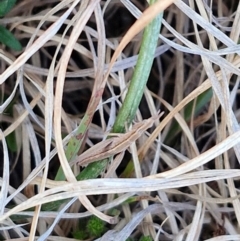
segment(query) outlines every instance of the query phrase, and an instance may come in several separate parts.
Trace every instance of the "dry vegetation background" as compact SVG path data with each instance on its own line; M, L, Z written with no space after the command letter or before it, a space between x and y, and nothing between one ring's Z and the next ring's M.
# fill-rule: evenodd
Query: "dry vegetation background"
M161 1L171 4L164 12L163 23L153 66L135 121L139 122L157 114L159 110L165 114L130 147L122 160L116 158L98 179L81 181L53 181L59 166L59 159L64 160L65 156L63 150L91 102L92 91L99 83L109 69L111 57L127 31L148 6L146 1L129 0L93 1L23 0L18 2L14 8L0 23L7 26L21 42L24 47L23 52L14 52L3 46L0 50L1 116L1 166L0 220L1 240L75 240L73 234L92 214L83 207L78 199L78 195L87 195L92 204L107 215L115 215L119 218L115 224L106 224L105 232L99 240L125 240L129 237L137 241L143 234L155 240L240 240L239 163L240 159L239 102L240 51L239 44L240 19L239 0L211 0L167 1ZM86 145L81 148L80 153L106 138L113 124L131 79L141 43L142 30L125 47L113 65L103 93L86 136ZM41 204L65 198L73 198L55 211L41 210ZM184 114L189 102L196 99L202 93L202 100L199 109L196 101L191 103L192 108L188 117ZM132 157L135 169L127 179L124 170ZM72 170L76 176L83 168L76 164ZM138 150L145 154L143 160L138 159ZM59 120L59 126L55 125L53 117ZM101 46L106 48L102 55ZM177 121L182 128L177 128ZM67 9L70 15L65 16ZM59 141L64 136L64 142Z

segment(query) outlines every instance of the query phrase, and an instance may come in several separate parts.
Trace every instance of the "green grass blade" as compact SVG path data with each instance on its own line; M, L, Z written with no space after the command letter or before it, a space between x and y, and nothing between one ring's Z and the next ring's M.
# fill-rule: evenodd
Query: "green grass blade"
M10 31L9 31L4 27L0 25L0 42L1 42L8 47L16 51L18 51L22 50L22 47L20 43Z
M0 17L3 17L5 15L12 9L16 2L16 0L1 0L0 3Z
M186 122L190 121L191 115L192 117L192 113L194 110L194 116L196 116L206 105L211 99L212 97L212 89L209 89L207 90L198 96L196 100L193 100L187 104L184 110L184 118ZM173 120L173 122L166 137L165 142L166 145L170 145L171 142L181 130L181 128L179 124L178 124L176 120Z
M115 123L113 127L113 133L123 133L125 130L125 123L130 124L134 118L136 114L137 109L141 100L143 96L147 81L148 80L153 61L156 48L161 25L161 22L163 14L161 13L146 27L144 31L143 38L137 63L126 97L120 110ZM108 163L108 159L104 159L89 165L77 176L77 180L81 180L95 178L102 174L106 167ZM68 160L72 160L76 156L81 144L78 137L73 137L69 143L66 152L66 156ZM90 117L86 113L83 119L80 124L77 135L81 136L86 132L87 124L86 124ZM63 180L65 179L63 171L60 168L55 180ZM155 0L150 3L154 4Z

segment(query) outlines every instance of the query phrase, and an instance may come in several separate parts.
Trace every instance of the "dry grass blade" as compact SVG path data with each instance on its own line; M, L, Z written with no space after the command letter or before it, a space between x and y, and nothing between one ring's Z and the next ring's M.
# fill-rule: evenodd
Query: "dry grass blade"
M58 155L65 175L68 181L72 182L76 182L76 179L70 167L63 148L61 133L61 108L63 88L65 77L66 70L68 63L73 47L85 25L87 21L90 17L95 8L98 3L98 1L94 2L91 2L84 13L78 20L77 24L75 25L72 33L70 37L69 41L63 54L61 59L58 76L57 81L55 98L54 109L54 121L56 145L58 151ZM91 203L86 196L79 196L79 199L84 206L93 213L97 216L106 221L111 223L115 222L113 218L102 213L95 209Z
M124 36L122 40L115 51L110 63L110 65L108 71L105 76L105 82L107 79L111 69L117 58L126 46L133 38L136 34L137 34L153 20L158 14L162 12L170 5L175 1L173 0L161 0L148 7L147 9L142 15L128 31Z

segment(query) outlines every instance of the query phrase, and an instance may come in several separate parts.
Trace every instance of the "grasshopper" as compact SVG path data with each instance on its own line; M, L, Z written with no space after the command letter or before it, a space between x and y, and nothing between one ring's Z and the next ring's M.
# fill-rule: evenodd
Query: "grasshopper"
M96 161L111 157L112 156L124 151L135 141L142 135L144 131L151 127L155 121L155 120L161 116L161 114L159 114L134 125L131 130L124 134L119 135L118 137L114 137L109 139L107 139L95 145L83 153L74 160L71 164L77 163L82 166L84 166Z

